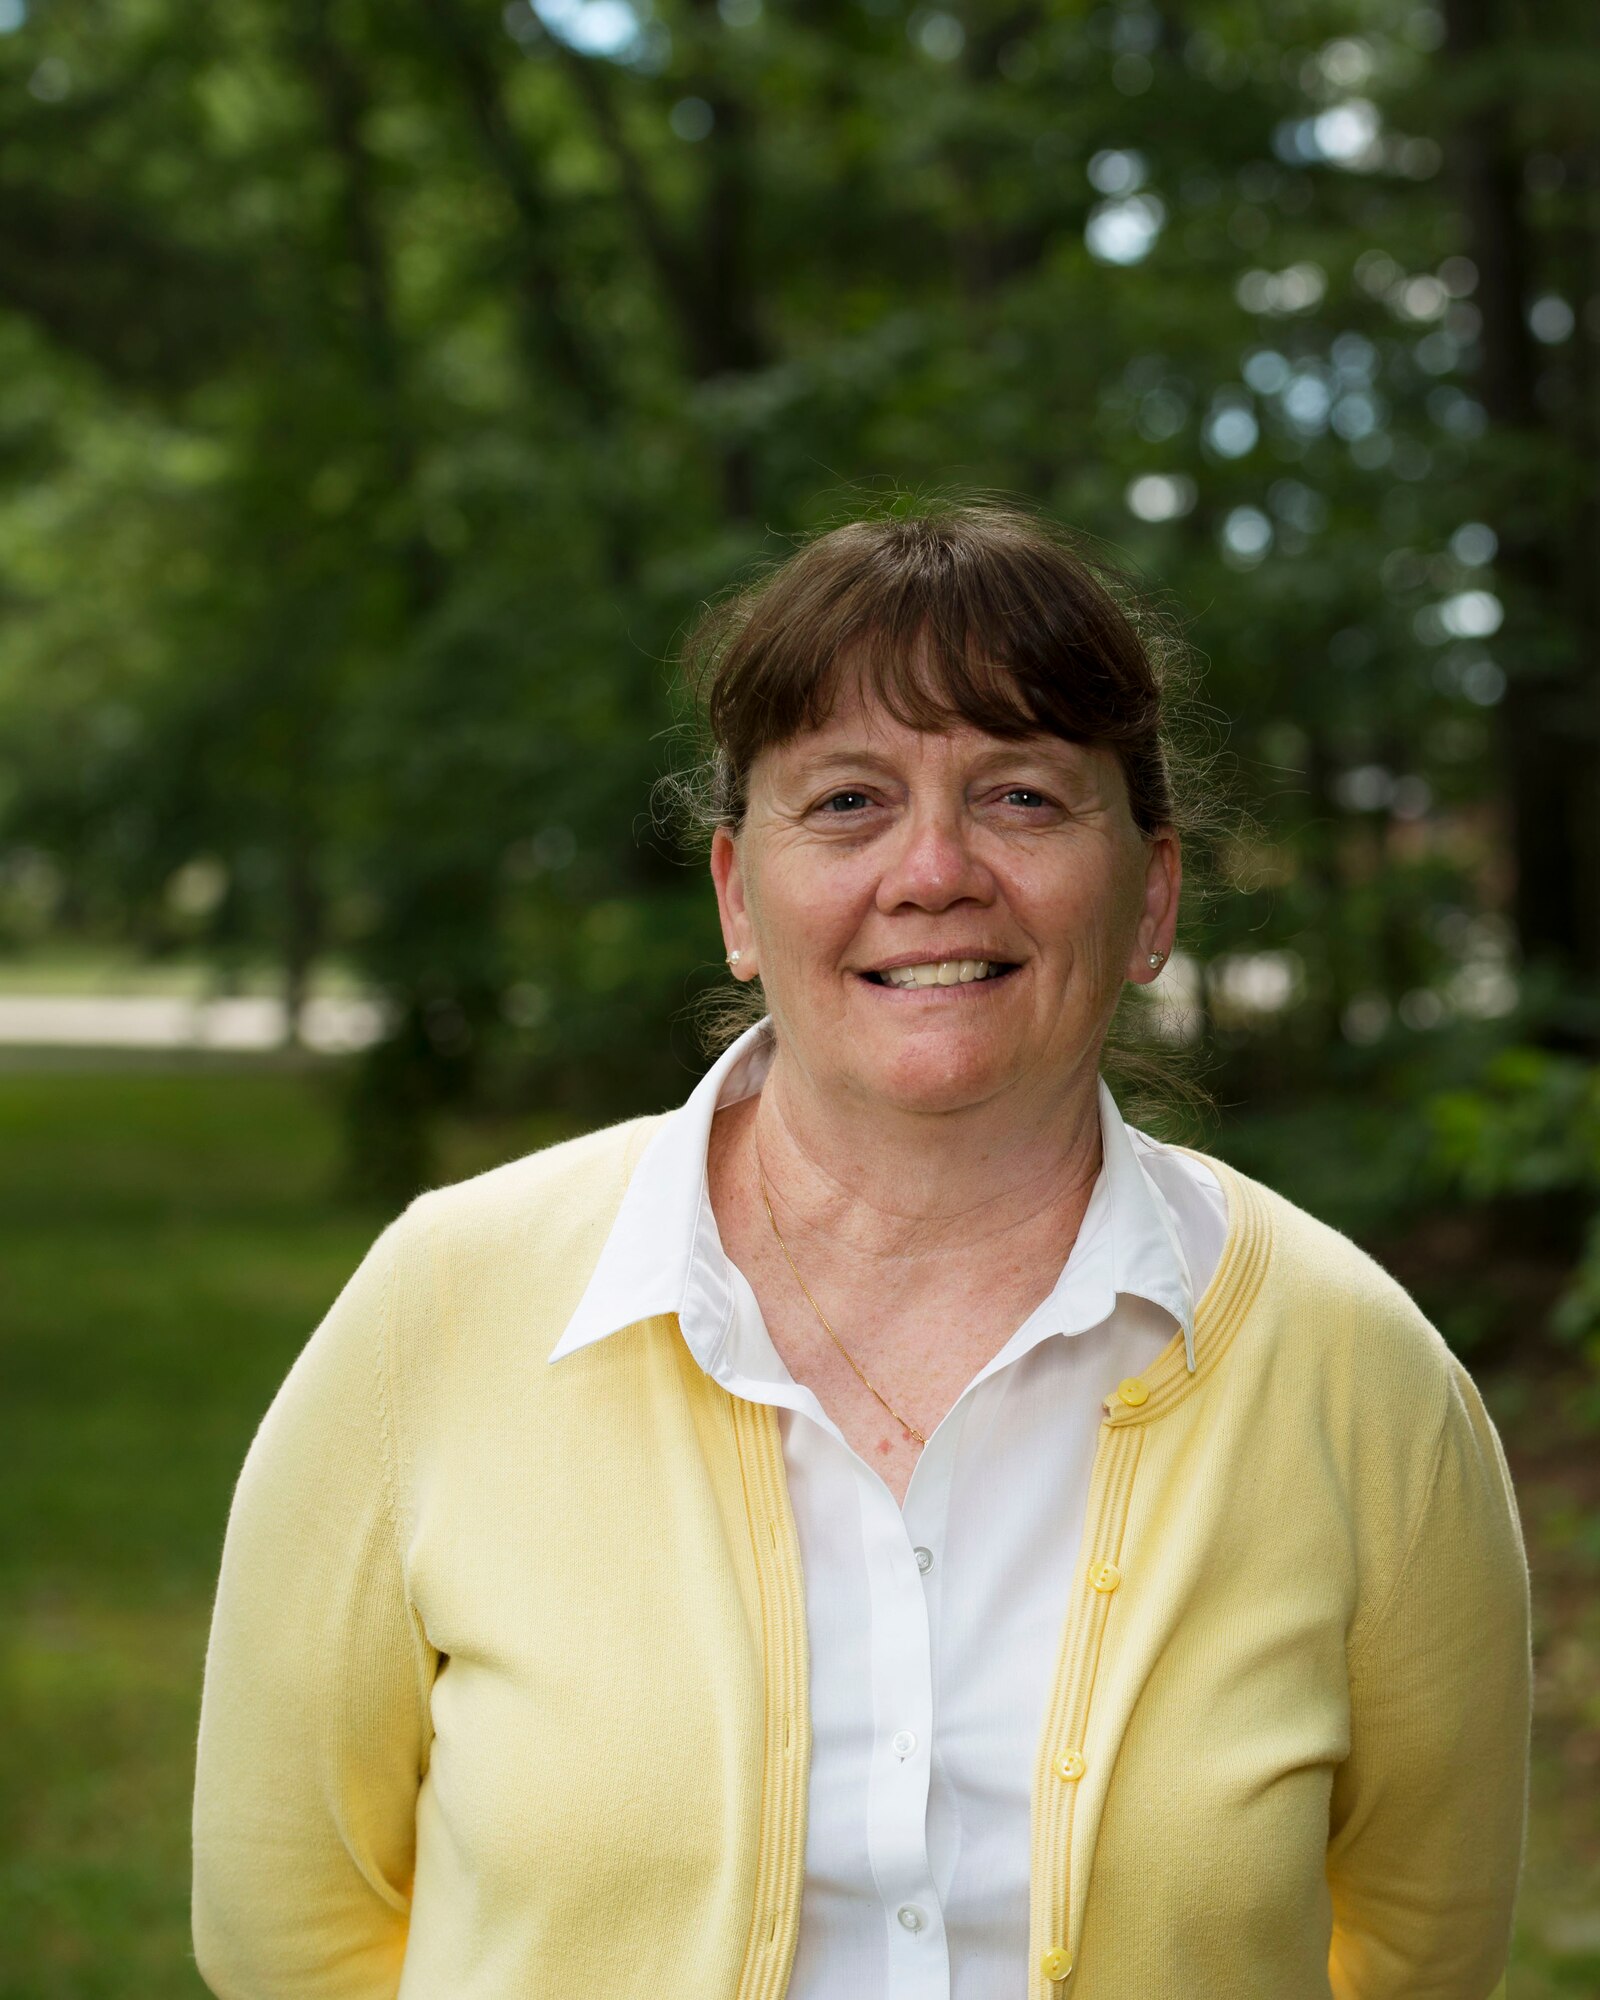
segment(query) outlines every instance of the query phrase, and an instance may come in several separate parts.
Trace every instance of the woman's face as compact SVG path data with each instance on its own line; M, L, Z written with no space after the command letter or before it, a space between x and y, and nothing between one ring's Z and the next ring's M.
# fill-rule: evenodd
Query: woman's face
M1166 830L1146 839L1132 821L1121 765L1113 752L1041 735L1013 742L961 723L941 732L916 732L858 693L842 695L824 726L760 753L750 772L747 819L736 836L719 829L711 857L727 949L741 952L740 972L758 972L786 1053L819 1088L883 1108L952 1112L1012 1095L1019 1108L1097 1071L1101 1044L1125 980L1150 981L1149 952L1171 952L1181 872L1177 836Z

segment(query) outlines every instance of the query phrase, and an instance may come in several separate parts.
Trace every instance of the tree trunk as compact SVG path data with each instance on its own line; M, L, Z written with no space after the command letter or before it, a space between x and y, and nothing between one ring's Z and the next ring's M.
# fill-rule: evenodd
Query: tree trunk
M1476 300L1482 316L1481 399L1501 442L1525 441L1531 450L1511 454L1498 501L1499 573L1508 611L1503 650L1508 685L1497 715L1499 759L1509 801L1515 878L1512 914L1525 966L1547 972L1576 997L1600 980L1600 623L1595 587L1597 527L1595 501L1564 510L1529 488L1529 464L1560 463L1570 452L1571 420L1553 418L1536 393L1546 361L1526 322L1538 251L1523 205L1524 164L1510 128L1510 64L1496 61L1510 43L1490 0L1446 0L1447 54L1463 99L1453 135L1454 165L1467 227L1467 249L1480 274ZM1568 1046L1600 1049L1600 1011L1576 998L1551 1022L1550 1039ZM1593 393L1580 364L1575 422L1593 432ZM1563 621L1575 623L1579 642L1569 652L1550 638Z
M303 1013L322 936L322 906L314 859L308 828L301 820L289 828L285 858L285 897L283 943L283 988L285 1011L285 1045L291 1048L303 1046Z

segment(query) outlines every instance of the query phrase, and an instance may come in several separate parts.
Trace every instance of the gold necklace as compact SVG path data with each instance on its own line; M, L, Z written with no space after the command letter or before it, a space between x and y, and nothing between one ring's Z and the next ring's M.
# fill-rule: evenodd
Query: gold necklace
M756 1160L760 1189L765 1210L774 1235L796 1281L825 1331L866 1388L887 1412L921 1445L927 1444L924 1434L900 1414L875 1386L835 1333L802 1279L778 1227L769 1197L764 1171L757 1149Z

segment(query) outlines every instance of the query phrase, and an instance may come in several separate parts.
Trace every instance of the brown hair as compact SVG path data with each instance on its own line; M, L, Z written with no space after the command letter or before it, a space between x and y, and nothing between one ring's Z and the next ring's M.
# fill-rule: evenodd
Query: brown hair
M702 832L743 825L751 769L758 754L826 721L846 671L906 726L933 731L963 720L1001 738L1043 733L1114 750L1125 776L1134 823L1147 835L1166 824L1186 837L1207 831L1211 815L1178 780L1189 760L1177 751L1174 714L1191 681L1191 657L1176 620L1083 536L1012 505L969 499L908 503L902 498L880 513L823 531L700 617L682 648L683 670L711 740L698 772L671 788ZM720 1039L755 1018L748 1006L720 1007L712 1035Z
M1132 601L1129 580L1065 530L1014 509L969 502L885 518L853 521L816 536L769 574L708 612L688 637L684 663L702 699L715 751L709 801L716 824L742 824L750 769L759 752L823 723L834 701L846 655L864 690L910 728L936 729L962 719L1001 738L1042 732L1115 749L1123 768L1135 823L1146 833L1177 820L1162 713L1165 674L1172 633L1156 633L1150 607Z

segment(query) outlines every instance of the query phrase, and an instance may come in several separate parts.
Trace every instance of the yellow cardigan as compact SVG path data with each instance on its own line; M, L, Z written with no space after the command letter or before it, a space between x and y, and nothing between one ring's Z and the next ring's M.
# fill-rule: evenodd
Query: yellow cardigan
M644 1321L551 1369L546 1359L583 1292L653 1118L594 1133L421 1198L381 1236L291 1370L254 1440L233 1499L206 1668L194 1812L194 1938L200 1971L221 2000L776 2000L789 1982L803 1881L809 1735L802 1580L775 1410L732 1398L698 1369L669 1316ZM1107 1400L1034 1784L1030 1990L1033 2000L1486 2000L1503 1974L1524 1829L1530 1693L1528 1577L1501 1444L1469 1377L1402 1290L1352 1243L1210 1157L1228 1198L1230 1226L1218 1271L1198 1307L1193 1375L1180 1340Z

